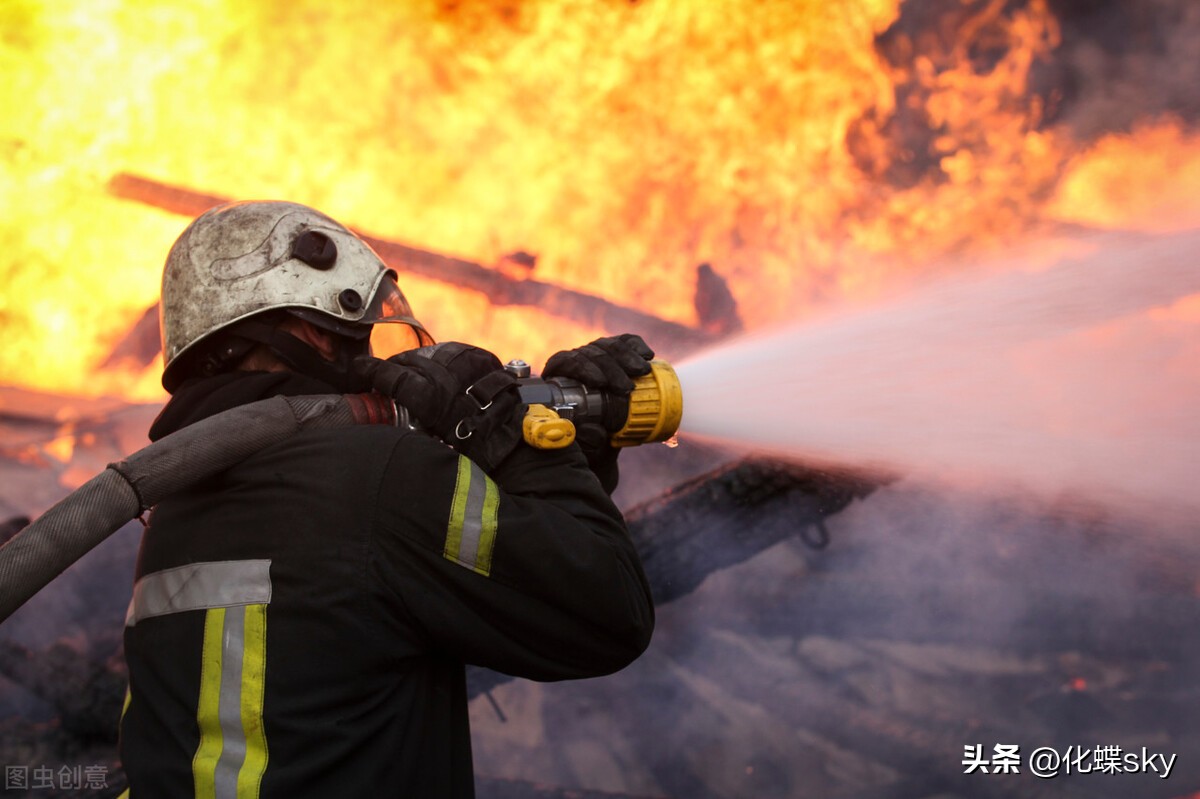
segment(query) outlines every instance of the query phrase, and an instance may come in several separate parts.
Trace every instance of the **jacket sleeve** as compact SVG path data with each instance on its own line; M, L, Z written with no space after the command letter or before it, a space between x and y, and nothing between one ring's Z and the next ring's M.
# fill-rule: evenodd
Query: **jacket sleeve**
M373 545L373 565L384 586L427 638L428 648L468 663L531 679L550 680L606 675L632 662L648 645L655 618L649 587L621 515L575 446L556 451L539 451L522 445L489 477L477 465L432 438L416 433L400 439L393 451L381 483Z

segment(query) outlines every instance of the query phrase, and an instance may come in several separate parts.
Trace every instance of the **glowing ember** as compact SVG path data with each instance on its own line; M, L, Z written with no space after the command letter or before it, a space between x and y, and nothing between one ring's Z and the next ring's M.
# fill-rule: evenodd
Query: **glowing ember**
M49 442L43 445L43 450L61 463L69 463L75 450L76 440L73 430L73 426L69 425L59 435Z
M161 262L187 220L107 195L109 177L123 171L241 198L283 198L311 204L356 227L424 248L504 267L511 252L536 253L533 278L583 290L678 321L696 324L691 298L697 264L710 261L727 280L749 328L795 318L831 300L871 297L955 254L993 251L1062 223L1153 231L1185 229L1200 220L1196 192L1200 139L1179 118L1148 118L1126 135L1086 136L1052 120L1057 96L1039 89L1038 73L1060 53L1065 34L1046 1L928 3L940 16L928 21L898 0L756 4L730 2L554 3L276 3L193 0L154 7L116 0L85 4L8 3L0 11L4 114L0 122L1 193L0 382L70 393L159 400L158 367L97 366L157 296ZM582 342L602 331L527 308L493 308L486 298L413 278L404 287L422 320L442 339L466 339L537 364L555 348Z

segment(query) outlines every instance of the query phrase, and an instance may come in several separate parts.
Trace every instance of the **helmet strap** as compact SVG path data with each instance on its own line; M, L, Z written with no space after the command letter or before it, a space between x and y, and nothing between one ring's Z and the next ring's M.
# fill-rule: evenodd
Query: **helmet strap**
M352 376L350 367L355 356L369 352L369 338L358 340L343 336L336 336L338 343L335 352L335 361L326 360L314 347L285 331L261 322L250 320L237 325L233 332L236 336L265 345L273 355L292 370L320 380L329 384L341 393L357 393L363 390L360 379Z

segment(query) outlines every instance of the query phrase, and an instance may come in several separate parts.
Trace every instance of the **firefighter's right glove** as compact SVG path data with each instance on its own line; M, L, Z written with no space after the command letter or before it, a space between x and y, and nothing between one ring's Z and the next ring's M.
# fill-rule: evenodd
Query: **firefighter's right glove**
M507 372L493 354L480 348L454 342L447 342L398 354L385 361L366 356L359 357L354 364L356 373L378 392L390 397L409 411L421 428L433 434L489 471L507 457L522 439L521 424L524 413L515 378Z
M592 390L603 391L608 395L602 424L576 424L576 439L605 490L611 494L620 480L617 459L620 450L611 446L611 437L625 425L629 411L629 397L635 386L632 378L650 373L654 352L641 337L632 333L598 339L582 347L557 353L549 358L542 373L543 378L565 377L577 380Z

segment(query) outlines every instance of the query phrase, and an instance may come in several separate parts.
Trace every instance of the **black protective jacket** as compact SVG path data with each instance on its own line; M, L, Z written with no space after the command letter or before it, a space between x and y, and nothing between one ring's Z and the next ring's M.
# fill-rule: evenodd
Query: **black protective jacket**
M620 669L645 650L653 627L653 605L644 575L621 517L576 448L544 452L522 446L490 475L429 435L379 425L304 432L254 455L229 471L155 507L142 543L125 636L131 690L121 725L121 751L133 799L168 797L471 797L474 791L463 664L476 664L538 681L598 676ZM243 373L199 380L179 390L150 431L154 438L227 408L279 394L331 393L327 386L294 374Z

